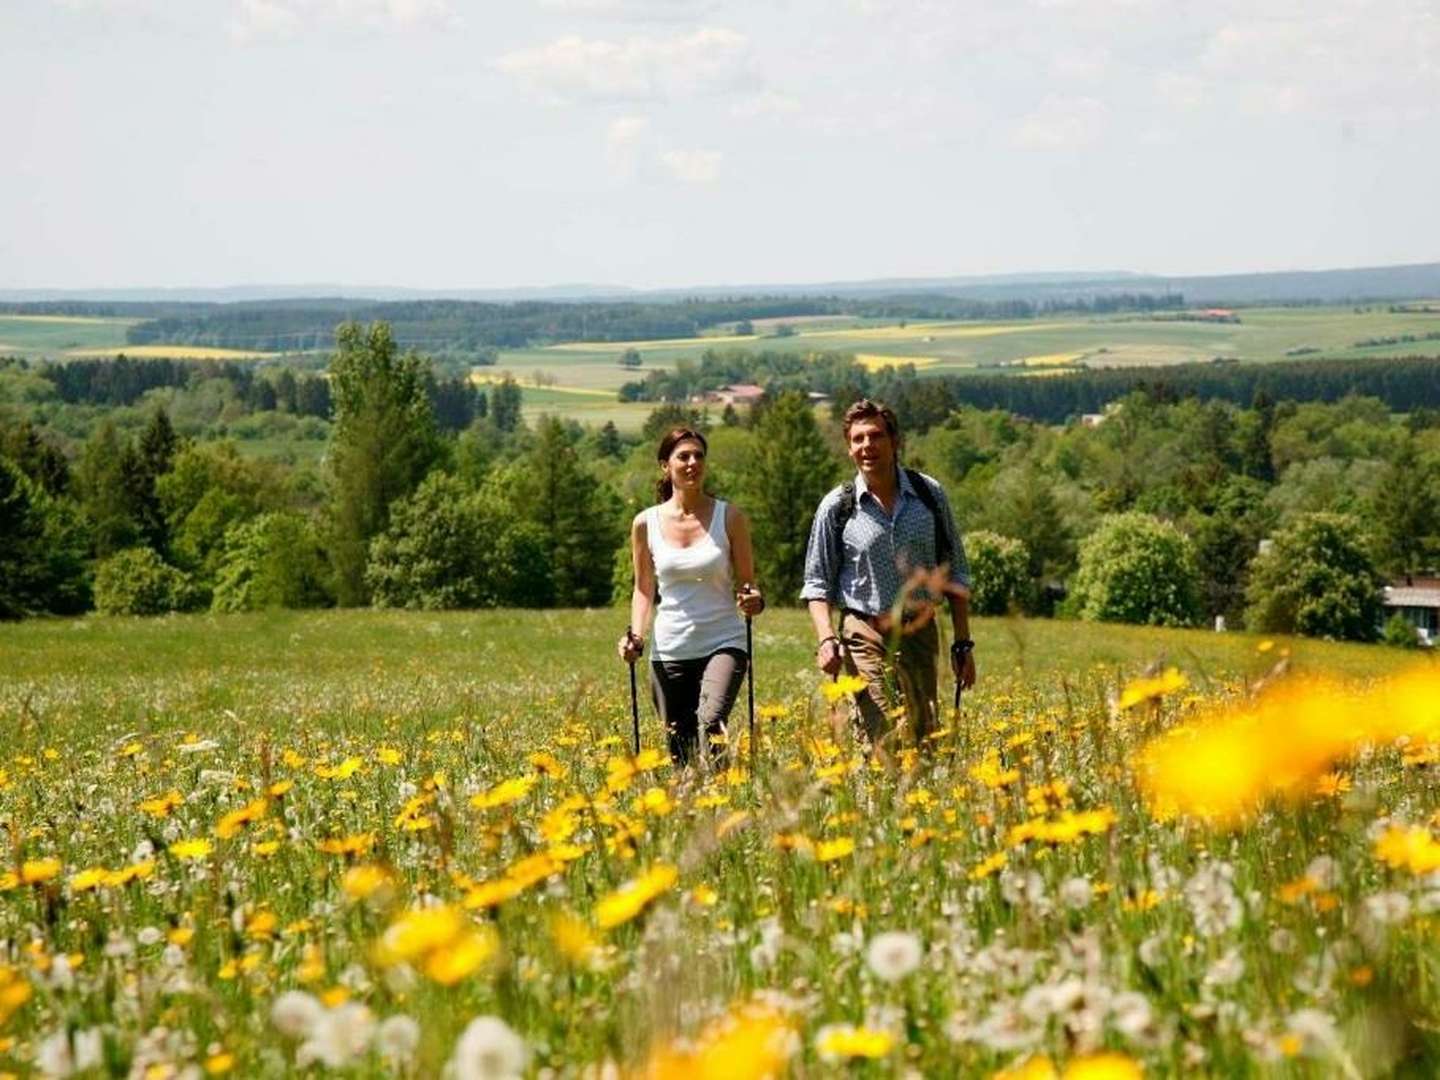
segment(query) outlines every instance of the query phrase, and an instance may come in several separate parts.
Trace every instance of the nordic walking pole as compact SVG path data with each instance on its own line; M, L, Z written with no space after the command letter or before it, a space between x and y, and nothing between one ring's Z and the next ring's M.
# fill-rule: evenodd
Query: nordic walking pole
M745 620L746 627L749 731L752 774L757 753L755 721L754 692L754 670L752 618L747 614Z
M632 710L633 743L634 753L637 757L640 752L640 729L635 661L633 658L628 662L630 682L630 695ZM634 636L632 628L627 627L627 639L632 641Z

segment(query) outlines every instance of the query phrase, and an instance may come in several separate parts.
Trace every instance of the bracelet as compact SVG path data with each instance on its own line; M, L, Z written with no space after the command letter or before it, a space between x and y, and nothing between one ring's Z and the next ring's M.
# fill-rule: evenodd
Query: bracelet
M817 646L817 652L827 644L833 642L838 646L841 644L840 639L836 636L832 634L819 642Z
M962 656L973 651L975 647L975 642L970 639L963 639L953 643L951 647L952 656Z

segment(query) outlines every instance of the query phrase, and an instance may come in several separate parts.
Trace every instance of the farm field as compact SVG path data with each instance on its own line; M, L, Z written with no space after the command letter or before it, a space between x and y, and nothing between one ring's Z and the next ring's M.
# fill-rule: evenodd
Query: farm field
M843 683L822 694L803 613L773 610L755 622L760 742L748 746L741 700L728 769L677 776L647 705L641 756L629 753L628 683L612 649L625 615L600 610L455 613L364 612L35 621L0 627L0 722L11 737L0 775L0 811L14 848L0 909L0 1069L25 1074L96 1062L111 1074L278 1076L320 1065L366 1076L589 1075L712 1076L987 1075L1024 1066L1030 1076L1432 1075L1440 1058L1434 935L1437 795L1429 773L1440 756L1437 667L1395 649L1078 623L976 620L982 683L926 752L867 764L845 730ZM1309 683L1325 673L1366 686Z
M126 345L126 330L144 320L135 318L98 318L67 316L0 315L0 355L57 358L110 358L121 352L132 358L210 359L253 359L280 355L250 350L240 350L184 345Z
M1151 320L1131 315L1089 319L1029 320L1013 322L922 322L837 326L832 318L812 323L794 319L792 336L704 337L653 342L569 343L543 348L502 351L493 372L508 371L524 384L537 372L554 379L552 390L614 391L653 368L668 368L683 359L697 362L706 349L723 348L855 352L871 370L889 363L914 363L923 374L991 373L1084 364L1090 367L1140 366L1206 361L1220 355L1250 362L1281 362L1293 356L1357 357L1407 355L1440 356L1440 338L1423 341L1425 334L1440 333L1440 316L1332 307L1239 309L1239 324ZM617 361L626 348L635 348L644 359L641 368L623 368ZM1357 342L1408 336L1421 340L1358 348ZM526 387L527 401L537 393Z

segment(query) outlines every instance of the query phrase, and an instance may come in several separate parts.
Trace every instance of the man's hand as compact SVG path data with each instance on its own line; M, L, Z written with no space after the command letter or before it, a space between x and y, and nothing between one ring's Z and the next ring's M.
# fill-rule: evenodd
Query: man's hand
M840 670L842 663L842 648L838 638L831 636L822 641L818 646L816 656L817 667L828 676L836 676Z
M617 643L617 651L620 658L627 663L634 663L643 653L645 643L643 639L634 634L631 630L627 629Z
M961 650L951 649L951 661L952 671L963 690L972 688L976 680L976 667L973 649L968 648Z

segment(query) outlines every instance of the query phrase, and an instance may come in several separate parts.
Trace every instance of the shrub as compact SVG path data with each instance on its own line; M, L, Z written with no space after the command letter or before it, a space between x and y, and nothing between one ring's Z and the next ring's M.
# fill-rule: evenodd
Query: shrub
M1384 644L1395 647L1406 648L1418 648L1420 644L1419 636L1416 627L1409 622L1402 614L1396 612L1385 622L1382 632L1382 640Z
M1069 603L1082 619L1183 627L1195 623L1199 615L1199 576L1190 539L1172 525L1147 514L1133 512L1107 516L1080 547L1078 569Z
M1031 587L1029 571L1029 551L1023 541L986 530L965 533L963 541L970 567L972 582L971 611L983 615L1003 615L1027 603Z
M154 615L187 610L195 604L195 591L187 574L167 564L150 548L136 547L120 551L100 563L96 571L94 590L96 608L102 613L116 615Z
M271 512L231 527L225 534L224 551L218 571L211 606L214 611L230 612L283 608L314 608L333 604L332 574L325 551L310 520L292 513Z
M1304 514L1274 536L1271 548L1254 559L1247 594L1246 626L1253 630L1362 641L1375 641L1382 611L1381 590L1383 583L1368 549L1359 521L1352 516L1332 513Z

